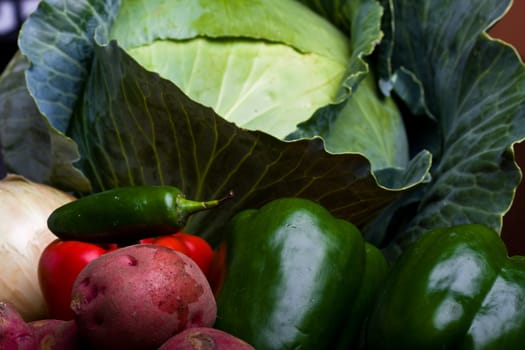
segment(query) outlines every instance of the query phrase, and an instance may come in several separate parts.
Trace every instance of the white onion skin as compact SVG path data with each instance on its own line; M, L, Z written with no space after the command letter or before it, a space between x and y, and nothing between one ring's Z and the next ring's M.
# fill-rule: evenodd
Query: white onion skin
M44 248L52 241L57 238L47 227L47 219L53 210L66 203L75 199L72 195L44 184L33 182L20 175L9 174L4 178L0 180L0 264L1 268L0 283L0 301L6 301L13 304L26 322L47 318L48 313L44 298L39 286L37 270L40 256Z

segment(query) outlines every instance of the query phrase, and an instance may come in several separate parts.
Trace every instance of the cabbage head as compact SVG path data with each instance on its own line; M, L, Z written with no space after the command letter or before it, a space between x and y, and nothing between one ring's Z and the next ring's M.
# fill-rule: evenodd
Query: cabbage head
M317 201L338 217L354 222L368 240L394 256L430 228L469 223L485 224L500 233L503 216L510 206L522 174L514 159L513 145L525 139L525 65L511 46L490 37L486 31L505 14L512 0L441 1L437 0L215 0L42 0L20 30L19 51L0 77L0 147L7 171L81 195L126 185L154 184L177 185L188 197L199 199L219 197L233 190L236 197L213 213L200 213L192 218L185 229L218 243L222 226L239 210L258 207L278 197L301 197Z
M156 72L173 82L194 100L212 108L224 118L243 128L264 131L277 137L283 138L295 130L298 123L308 119L318 108L334 102L345 75L351 51L349 39L330 22L299 2L287 0L223 1L201 0L189 5L187 0L135 0L123 2L110 32L110 38L115 40L146 69Z

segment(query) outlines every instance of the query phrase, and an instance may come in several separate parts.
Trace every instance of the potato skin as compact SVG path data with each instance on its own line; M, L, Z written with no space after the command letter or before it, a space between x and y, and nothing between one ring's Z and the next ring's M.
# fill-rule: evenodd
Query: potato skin
M196 328L189 328L179 333L171 338L161 346L158 350L256 350L251 345L240 339L228 333L217 329L206 327L200 327Z
M78 349L80 343L77 326L74 320L45 319L30 322L28 323L32 330L37 345L37 349L56 350L71 350Z
M119 249L104 255L90 262L80 273L73 287L71 305L81 335L96 349L124 349L137 350L157 348L173 335L191 327L211 327L215 322L217 307L211 288L205 276L198 266L186 255L165 247L153 244L138 244Z
M0 302L0 349L11 350L32 350L37 349L36 342L31 328L24 320L21 315L13 304L9 302Z

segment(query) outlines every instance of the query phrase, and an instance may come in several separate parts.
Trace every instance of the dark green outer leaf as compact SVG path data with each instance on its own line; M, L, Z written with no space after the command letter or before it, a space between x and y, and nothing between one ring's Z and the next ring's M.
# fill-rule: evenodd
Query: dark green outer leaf
M453 1L426 0L417 2L406 0L393 0L394 6L394 24L393 51L391 58L392 72L404 68L413 73L424 89L426 103L431 113L438 115L445 131L451 128L447 124L456 119L456 113L452 113L460 100L458 94L459 84L465 84L462 77L467 68L466 62L471 55L471 50L479 40L479 35L489 27L495 20L501 16L509 5L510 0L467 0L459 2ZM497 66L492 69L501 70L502 68ZM409 76L399 78L407 80Z
M407 106L415 115L426 114L431 117L431 113L426 107L424 99L424 92L420 82L415 77L412 72L406 70L402 67L399 67L395 75L392 72L392 56L394 45L393 34L395 30L395 21L393 17L393 0L380 0L384 11L381 27L385 37L377 47L375 60L376 62L375 69L380 78L379 84L381 89L386 96L390 96L392 89L395 89L396 94L403 100L406 101Z
M0 115L5 116L0 119L0 144L4 158L5 167L10 172L21 174L33 181L52 184L60 188L68 190L89 191L90 187L89 181L77 169L72 166L72 162L78 160L80 156L75 142L49 126L48 122L39 112L25 85L25 77L24 73L29 64L18 52L0 77Z
M453 225L464 223L484 223L499 232L503 215L511 205L515 190L521 178L521 174L514 160L511 145L525 138L525 69L518 60L514 51L505 46L482 37L473 51L462 79L463 84L458 95L461 102L454 113L457 117L449 127L445 127L443 141L445 146L439 162L432 172L435 181L426 192L421 204L424 208L411 224L410 232L425 230L444 224ZM506 67L503 71L491 67Z
M71 134L79 143L83 159L79 164L98 190L113 187L146 183L151 184L171 184L180 187L188 197L199 199L223 196L232 189L236 197L219 210L194 216L188 225L189 230L207 236L239 209L259 206L272 199L285 196L296 196L313 199L325 205L337 216L347 218L360 226L397 196L397 192L378 187L370 171L370 163L363 157L355 154L333 155L326 153L320 139L285 142L263 133L240 129L216 115L213 111L190 100L172 83L144 70L113 42L96 48L96 56L81 108L76 112Z
M89 74L89 68L93 53L93 38L96 30L107 32L118 10L120 0L77 0L73 1L43 0L25 23L20 33L19 44L21 52L28 58L32 65L26 71L27 87L34 98L39 109L54 127L65 134L73 109L83 88L83 84Z
M315 11L324 17L328 19L342 30L347 33L351 22L347 8L348 4L348 0L335 0L331 1L317 0L298 0L308 6Z
M366 60L374 51L383 38L383 33L381 29L381 18L383 14L383 9L377 0L349 0L340 5L341 11L350 21L350 25L347 31L351 41L352 55L348 64L348 69L349 75L345 80L343 87L347 90L342 90L339 101L346 99L357 87L362 79L369 73L369 66Z
M434 180L420 192L420 200L415 217L398 232L389 232L402 245L411 242L428 229L464 223L482 223L498 231L501 227L502 216L510 207L521 173L514 161L511 146L525 138L525 67L513 49L486 36L483 31L505 12L511 2L498 0L450 2L429 0L416 2L405 0L396 0L394 4L394 37L386 39L393 41L393 52L391 57L393 77L406 80L398 84L407 87L416 83L423 87L425 104L438 125L430 144L419 146L431 149L435 158L432 176ZM395 75L402 70L411 74Z

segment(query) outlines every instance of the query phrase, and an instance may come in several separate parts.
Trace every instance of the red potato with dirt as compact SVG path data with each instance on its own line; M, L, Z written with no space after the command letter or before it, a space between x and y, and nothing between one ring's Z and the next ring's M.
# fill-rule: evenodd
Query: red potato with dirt
M74 350L79 348L79 341L76 323L73 320L67 321L52 319L48 319L26 322L22 317L21 313L16 309L14 305L8 302L0 302L0 350Z
M211 327L216 320L217 307L211 288L204 274L194 261L185 255L169 248L153 244L140 244L122 248L106 254L90 262L79 274L73 287L71 306L81 335L93 347L99 350L110 349L126 349L131 350L156 349L174 335L190 327Z
M28 324L32 331L37 346L33 349L58 350L73 350L79 348L80 340L78 334L78 328L75 321L71 320L46 319L44 320L40 320L29 322Z
M198 328L190 328L183 331L174 336L161 346L158 350L256 350L251 345L240 339L228 333L217 329L205 327Z
M8 302L0 302L0 349L7 350L33 350L38 349L31 327L26 323L14 305Z

